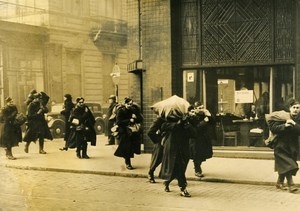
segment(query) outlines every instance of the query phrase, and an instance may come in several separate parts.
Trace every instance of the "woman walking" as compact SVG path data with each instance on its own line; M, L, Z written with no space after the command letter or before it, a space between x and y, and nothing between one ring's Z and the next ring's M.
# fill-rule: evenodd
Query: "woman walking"
M6 153L6 157L11 160L17 159L13 156L12 151L12 147L18 146L19 142L23 141L22 140L21 125L16 122L16 118L18 113L17 107L13 104L13 99L9 97L5 99L6 105L1 111L0 128L0 147L6 148L5 149Z
M300 134L300 121L299 116L300 108L300 104L297 100L292 100L289 105L289 113L283 111L279 112L274 112L267 118L270 130L276 137L277 141L274 147L275 165L275 169L278 173L278 178L276 186L279 189L285 190L284 184L284 180L287 179L288 190L292 193L297 191L293 181L293 176L295 176L298 170L297 157L299 152L299 148L298 137Z

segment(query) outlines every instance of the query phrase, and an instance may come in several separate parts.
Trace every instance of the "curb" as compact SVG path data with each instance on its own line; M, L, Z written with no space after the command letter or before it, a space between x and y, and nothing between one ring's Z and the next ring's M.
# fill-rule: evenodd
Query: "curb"
M68 173L87 174L99 175L110 176L118 176L122 177L139 178L147 178L147 174L129 173L112 172L102 171L81 170L67 169L51 168L43 167L39 167L21 166L5 164L4 167L9 168L27 170L45 171L58 172ZM257 181L243 180L231 179L227 179L208 177L201 178L187 177L187 180L190 181L210 182L221 183L242 184L254 185L258 185L275 186L276 182Z

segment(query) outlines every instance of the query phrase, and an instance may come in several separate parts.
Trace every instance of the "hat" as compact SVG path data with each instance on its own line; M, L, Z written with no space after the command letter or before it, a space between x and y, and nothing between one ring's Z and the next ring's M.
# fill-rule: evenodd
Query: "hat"
M125 105L126 104L132 101L134 101L129 97L125 97L124 100Z
M30 94L36 94L37 93L36 89L32 89L30 92Z
M7 97L5 100L6 103L8 103L12 101L13 99L11 97Z
M64 97L70 100L72 99L72 96L69 94L65 94Z
M116 96L114 95L110 95L109 98L110 99L116 100Z
M298 100L293 98L291 99L289 99L287 103L290 107L296 104L300 104Z
M76 103L77 103L81 100L85 101L84 100L84 98L82 97L77 97L76 99Z

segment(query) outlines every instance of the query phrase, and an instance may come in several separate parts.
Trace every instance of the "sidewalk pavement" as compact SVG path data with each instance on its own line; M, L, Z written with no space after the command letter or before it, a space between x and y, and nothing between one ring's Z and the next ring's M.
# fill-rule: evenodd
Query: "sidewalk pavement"
M144 153L137 155L132 159L132 164L135 170L126 170L124 163L124 159L117 157L113 155L118 145L112 145L106 146L107 138L103 135L97 135L97 146L88 146L88 154L91 159L78 159L75 154L75 149L70 149L67 151L60 151L59 148L63 147L64 143L63 139L57 139L45 142L45 151L48 153L44 155L38 153L38 144L31 143L28 155L24 151L24 143L22 142L19 147L13 147L13 153L17 160L8 160L5 156L4 149L0 149L0 166L23 169L51 171L65 172L82 173L117 176L136 177L146 178L151 158L151 153ZM204 176L201 181L236 183L245 184L251 184L274 185L277 179L277 174L274 170L274 160L266 159L222 158L220 157L213 157L202 164ZM200 179L194 176L193 162L190 160L186 173L187 180L200 180ZM295 175L294 180L295 184L300 184L300 177ZM160 165L155 172L156 180L161 180L157 178L160 169Z

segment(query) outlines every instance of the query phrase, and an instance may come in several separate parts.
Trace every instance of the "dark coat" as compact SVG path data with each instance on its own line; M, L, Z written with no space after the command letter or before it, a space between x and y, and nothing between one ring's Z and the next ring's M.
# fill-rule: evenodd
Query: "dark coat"
M47 107L42 106L42 104L38 101L33 101L28 105L27 110L27 119L25 135L23 140L26 142L36 141L39 138L45 138L51 140L53 140L53 138L49 128L46 120L45 119L45 115L48 111Z
M69 120L71 125L69 138L68 141L68 147L70 148L74 148L78 146L77 140L76 136L80 133L83 133L84 136L86 141L91 143L92 146L96 146L96 132L94 127L95 121L95 119L92 113L89 108L85 105L81 107L76 106L72 111ZM72 123L73 119L78 119L80 124L76 125Z
M127 127L132 124L129 119L131 119L133 114L135 114L137 118L135 119L135 123L142 123L143 119L143 117L140 110L138 106L134 104L131 108L128 109L124 106L120 106L118 109L116 119L116 125L118 125L119 137L119 143L118 147L115 152L114 155L118 157L130 158L134 157L134 154L140 154L141 152L140 146L141 144L141 130L137 133L130 133Z
M0 147L10 148L18 145L22 140L22 134L20 125L17 125L15 122L18 111L16 106L14 105L8 105L1 109L0 128Z
M159 177L165 180L171 180L173 173L175 165L180 165L175 169L179 169L185 173L188 163L189 159L189 139L195 135L193 129L191 125L186 125L182 122L174 122L168 121L162 124L161 131L163 135L162 143L163 147L163 156L161 169Z
M154 144L159 144L157 143L161 144L162 136L161 132L161 128L162 124L166 121L163 118L159 117L151 124L151 125L149 129L147 134L151 140Z
M116 120L116 114L114 112L115 107L117 104L118 103L114 102L108 107L106 118L107 116L107 134L109 137L112 136L112 132L111 129L114 125Z
M204 161L207 159L211 158L213 154L212 146L213 132L213 127L215 122L213 117L208 117L209 121L205 123L204 119L205 117L203 113L201 113L196 116L192 123L196 133L195 138L191 138L190 141L190 158L194 160L200 161Z
M274 148L275 164L275 171L276 171L280 174L284 174L288 172L292 172L292 175L296 175L296 174L298 170L297 157L299 152L299 148L298 137L300 134L300 124L299 120L295 119L293 119L296 123L296 125L292 127L285 127L285 121L276 121L272 120L268 121L270 129L273 134L277 134L277 143Z
M64 116L65 122L65 131L64 140L67 141L70 133L70 127L71 125L69 121L70 116L71 112L75 105L74 104L71 99L66 99L64 102L64 107L62 111L61 110L61 114Z
M161 128L163 123L165 123L165 121L163 118L159 117L152 123L148 131L148 135L151 140L154 144L151 159L150 166L150 170L154 171L158 165L162 162L163 152L163 147L161 144L162 139Z

